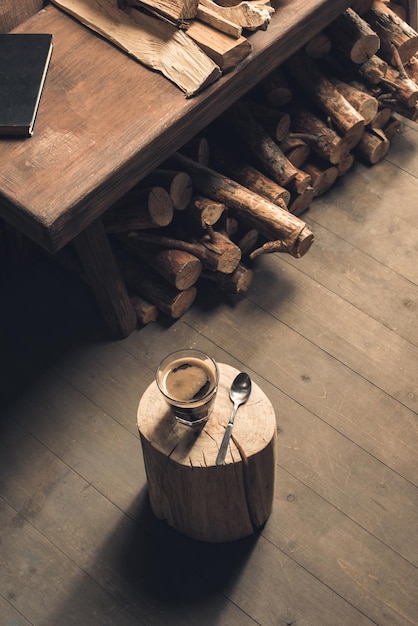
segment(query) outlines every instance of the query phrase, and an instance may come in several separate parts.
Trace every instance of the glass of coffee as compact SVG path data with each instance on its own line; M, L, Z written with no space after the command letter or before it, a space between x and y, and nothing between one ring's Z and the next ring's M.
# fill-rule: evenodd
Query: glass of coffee
M176 419L180 422L189 426L197 426L206 422L213 407L218 387L219 373L216 363L213 359L202 352L192 349L185 349L170 354L163 359L156 370L156 383L166 401L171 408Z

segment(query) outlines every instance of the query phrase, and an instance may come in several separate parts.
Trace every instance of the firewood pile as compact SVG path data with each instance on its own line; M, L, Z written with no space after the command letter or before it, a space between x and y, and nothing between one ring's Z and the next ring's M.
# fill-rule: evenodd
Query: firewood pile
M193 96L220 78L222 74L230 70L250 54L252 47L247 35L257 30L266 30L275 11L268 0L173 0L79 0L52 0L56 5L148 67L161 73L183 91L187 97Z
M348 173L357 158L373 166L385 156L401 124L401 117L418 120L418 35L385 1L358 1L332 24L265 79L243 99L226 111L198 137L184 146L110 209L105 217L105 226L141 324L156 320L160 313L173 319L181 317L191 306L199 289L207 289L209 284L222 291L241 296L247 293L253 279L254 267L260 255L272 252L286 253L298 258L306 255L315 237L300 217L316 197L324 193L343 175Z

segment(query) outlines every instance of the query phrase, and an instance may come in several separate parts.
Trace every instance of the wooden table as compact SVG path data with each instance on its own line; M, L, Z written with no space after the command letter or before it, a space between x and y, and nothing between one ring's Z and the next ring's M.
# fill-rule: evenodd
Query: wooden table
M54 37L54 50L33 137L29 139L0 139L0 216L49 252L54 253L70 242L74 242L109 329L115 336L127 336L136 324L134 312L110 250L100 218L105 211L139 181L287 58L352 3L348 0L281 0L267 30L254 33L249 37L254 51L233 71L227 74L197 97L186 99L181 91L160 75L147 69L52 5L48 6L17 28L14 32L51 32Z

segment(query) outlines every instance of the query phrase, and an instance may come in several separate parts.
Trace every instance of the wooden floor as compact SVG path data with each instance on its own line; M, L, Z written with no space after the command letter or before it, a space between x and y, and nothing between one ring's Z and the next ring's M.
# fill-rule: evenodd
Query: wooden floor
M345 626L418 624L418 376L418 260L418 126L408 122L384 161L371 168L359 164L303 216L316 234L316 243L302 260L275 254L260 258L249 297L240 301L207 291L182 319L172 324L151 324L123 341L107 341L89 291L78 280L43 260L25 271L2 264L0 280L2 299L0 315L2 405L0 447L0 622L2 626L134 626L186 625L195 626ZM136 411L140 396L152 380L157 363L168 352L181 347L198 347L222 362L247 370L273 403L277 417L279 447L273 512L260 535L228 544L205 544L186 539L155 518L149 508L141 449L136 426Z

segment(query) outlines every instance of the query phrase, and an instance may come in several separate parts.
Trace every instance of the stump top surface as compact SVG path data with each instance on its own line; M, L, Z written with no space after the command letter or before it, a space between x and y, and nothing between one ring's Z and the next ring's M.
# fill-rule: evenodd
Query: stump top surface
M155 448L179 464L195 467L206 467L215 465L216 458L233 406L229 396L229 391L232 381L240 371L226 364L218 363L220 374L218 392L212 413L202 430L180 424L175 419L157 387L155 382L151 383L140 400L137 416L139 434ZM226 464L238 462L262 451L271 441L276 430L276 419L274 409L267 397L258 385L253 382L250 396L247 402L239 407L235 420L228 452L225 460Z

